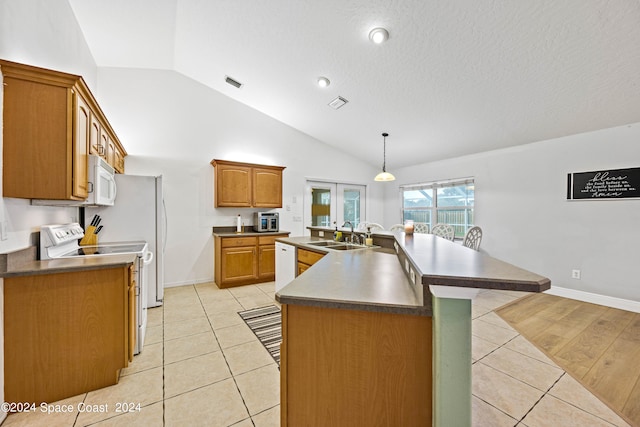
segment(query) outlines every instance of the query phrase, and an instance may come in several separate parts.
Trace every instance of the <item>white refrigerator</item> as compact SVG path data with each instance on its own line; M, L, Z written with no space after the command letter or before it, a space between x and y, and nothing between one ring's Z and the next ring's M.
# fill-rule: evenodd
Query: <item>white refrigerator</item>
M164 282L164 252L167 232L166 211L163 195L162 176L144 176L120 174L115 174L117 192L114 206L108 206L85 208L85 224L89 224L94 215L100 215L102 228L98 236L99 242L120 242L145 240L148 244L148 248L154 255L151 263L148 267L147 306L148 308L162 305Z

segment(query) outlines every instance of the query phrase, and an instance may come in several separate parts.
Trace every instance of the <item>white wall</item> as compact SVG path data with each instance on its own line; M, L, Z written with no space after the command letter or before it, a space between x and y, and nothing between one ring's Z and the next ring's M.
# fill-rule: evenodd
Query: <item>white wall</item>
M368 221L382 222L382 197L384 185L372 181L377 169L343 153L174 71L109 68L100 68L99 73L99 97L101 105L129 153L126 159L126 172L132 174L163 174L169 226L166 254L166 285L171 285L213 280L213 249L212 226L234 226L236 215L241 214L248 225L256 209L236 208L214 208L212 158L285 166L283 178L283 208L279 209L282 229L297 235L304 234L303 223L294 217L302 219L304 186L306 177L332 179L367 184L369 194Z
M1 0L0 5L0 58L56 70L82 75L90 86L95 87L97 69L70 6L66 0ZM34 242L33 233L37 232L42 224L69 222L73 219L77 219L78 208L54 208L30 206L28 200L4 198L0 200L0 222L7 221L8 240L0 240L0 252L8 252L26 247ZM0 115L0 126L3 119Z
M476 224L482 227L484 234L481 250L493 256L550 278L553 286L640 302L638 243L640 239L640 199L612 200L566 201L567 173L606 169L640 167L640 123L534 143L528 145L394 170L397 180L385 193L385 218L388 223L400 221L399 185L445 179L471 176L475 177L476 210ZM572 269L581 269L581 280L570 279Z
M95 87L95 78L98 71L67 0L0 0L0 58L4 59L82 75L90 86ZM34 235L42 224L68 222L77 217L78 208L67 208L31 207L28 200L0 198L0 222L6 222L7 235L0 242L0 254L24 248L35 243ZM2 299L3 291L3 282L0 278L0 367L4 365L3 319L4 307ZM0 401L4 401L4 371L0 368ZM0 129L2 129L2 85L0 80ZM0 194L1 192L2 167L0 161ZM2 145L2 132L0 132L0 154ZM0 422L6 414L0 412Z

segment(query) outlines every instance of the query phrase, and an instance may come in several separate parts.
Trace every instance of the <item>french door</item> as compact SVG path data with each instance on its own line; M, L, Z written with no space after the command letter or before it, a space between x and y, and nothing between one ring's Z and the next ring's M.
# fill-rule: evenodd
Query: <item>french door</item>
M317 181L307 181L305 192L305 228L309 226L322 227L341 227L347 221L351 222L355 230L361 221L364 221L366 217L366 186L364 185Z

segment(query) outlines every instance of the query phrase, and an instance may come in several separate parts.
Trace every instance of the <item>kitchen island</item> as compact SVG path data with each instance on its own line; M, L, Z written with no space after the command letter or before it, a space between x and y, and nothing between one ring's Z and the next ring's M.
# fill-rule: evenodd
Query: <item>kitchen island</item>
M444 239L428 234L374 233L374 244L381 247L344 251L324 250L314 244L318 239L318 229L312 229L312 237L300 237L277 240L297 247L327 253L323 258L277 293L275 298L282 304L283 338L281 353L281 425L400 425L471 426L471 300L480 289L495 289L541 292L551 287L548 279Z

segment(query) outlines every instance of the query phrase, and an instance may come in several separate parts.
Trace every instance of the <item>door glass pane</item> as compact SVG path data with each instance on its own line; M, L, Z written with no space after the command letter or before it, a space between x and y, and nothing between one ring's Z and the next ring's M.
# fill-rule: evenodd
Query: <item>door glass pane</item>
M311 208L312 226L316 226L327 227L331 225L330 215L331 209L331 189L316 188L312 188L312 204Z
M360 222L361 215L360 208L361 195L360 190L356 189L345 189L343 193L344 200L343 205L343 213L344 221L350 221L355 229Z

